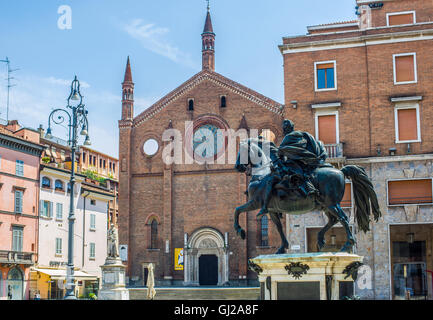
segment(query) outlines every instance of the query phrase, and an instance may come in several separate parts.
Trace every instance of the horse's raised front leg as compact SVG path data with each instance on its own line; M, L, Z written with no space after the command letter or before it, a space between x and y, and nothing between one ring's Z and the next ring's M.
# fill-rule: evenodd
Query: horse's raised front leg
M251 211L258 209L259 206L256 201L252 200L250 200L245 204L241 206L240 206L235 209L234 218L234 228L237 233L242 239L246 239L246 234L239 224L239 217L240 213L244 212Z
M278 213L270 212L272 213L269 213L271 219L276 226L281 238L282 243L280 247L277 251L276 254L283 254L285 253L287 248L288 248L288 242L283 230L283 227Z
M329 209L325 209L324 211L328 218L328 223L320 230L318 234L317 247L318 251L320 252L323 248L325 244L325 238L324 240L325 233L335 225L338 221L337 217L335 217Z
M349 219L341 208L339 204L336 205L328 208L330 210L337 215L337 217L340 222L345 229L347 237L347 241L346 242L340 251L343 252L351 252L352 248L355 244L356 243L349 226Z

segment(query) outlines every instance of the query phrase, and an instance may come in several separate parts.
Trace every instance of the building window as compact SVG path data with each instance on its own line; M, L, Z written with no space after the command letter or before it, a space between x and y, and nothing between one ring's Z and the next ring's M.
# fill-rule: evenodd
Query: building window
M432 196L432 179L419 179L415 180L406 180L388 181L388 204L391 205L422 204L429 204L433 203Z
M90 243L90 253L89 258L91 259L95 259L95 243Z
M43 177L42 180L42 188L45 188L50 189L51 187L51 180L49 178L45 177Z
M15 190L15 213L23 214L23 196L24 192L21 190Z
M400 143L421 142L420 119L419 108L419 104L409 104L405 105L400 105L395 107L395 125L396 143Z
M188 109L189 111L193 111L194 109L194 101L193 99L189 99L188 102Z
M94 214L90 214L90 228L91 230L95 230L96 228L96 215Z
M269 245L268 232L268 217L269 216L265 215L260 219L260 246L267 246Z
M22 252L23 250L23 227L15 226L13 226L12 229L12 251L18 252Z
M60 238L56 238L56 255L62 255L62 239Z
M24 172L24 162L21 160L16 160L16 175L18 176L22 176L24 175L23 170Z
M52 217L53 207L53 203L49 201L41 200L40 209L40 215L41 217L50 218Z
M115 163L113 163L113 173L115 173Z
M316 138L321 141L326 145L337 144L339 143L339 126L338 111L332 111L330 112L316 112L315 116L315 120Z
M352 206L352 184L350 183L346 183L345 186L345 190L343 198L340 204L342 208L351 208Z
M103 160L103 168L106 169L106 160Z
M405 84L416 83L417 81L416 55L416 53L406 53L402 54L393 54L394 74L394 84Z
M416 15L415 11L409 11L405 12L387 13L386 18L387 16L387 25L390 26L400 25L411 24L415 24L416 22Z
M58 220L62 220L63 218L63 204L61 203L57 203L56 206L56 219Z
M64 185L62 181L60 180L56 180L55 183L55 190L60 191L64 191Z
M151 239L150 248L155 249L157 248L157 243L158 227L158 223L156 219L153 219L151 223Z
M85 163L86 159L86 153L84 152L83 151L82 158L83 163Z
M315 62L315 91L322 91L335 90L337 89L336 72L336 61L328 61L324 62Z
M99 163L99 167L102 168L102 159L100 159Z
M221 105L220 106L221 108L225 108L226 106L226 96L222 96L221 99Z
M96 204L96 200L92 199L91 198L90 204L91 202L91 205L95 206Z

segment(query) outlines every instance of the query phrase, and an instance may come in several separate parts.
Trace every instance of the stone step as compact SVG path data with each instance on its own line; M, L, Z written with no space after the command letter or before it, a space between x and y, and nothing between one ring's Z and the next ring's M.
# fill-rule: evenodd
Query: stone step
M155 287L156 295L154 300L260 300L260 287ZM128 288L130 300L147 300L147 288Z

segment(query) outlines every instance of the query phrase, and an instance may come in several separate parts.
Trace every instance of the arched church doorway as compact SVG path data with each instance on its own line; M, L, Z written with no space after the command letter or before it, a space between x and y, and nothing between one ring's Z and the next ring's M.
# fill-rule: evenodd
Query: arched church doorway
M191 236L185 247L184 254L184 285L190 286L209 285L216 285L221 286L229 282L229 277L228 248L225 244L223 235L216 229L206 227L196 230Z
M219 284L218 283L218 257L215 255L208 255L204 254L206 255L201 255L199 258L199 284L202 285L207 285L211 286Z

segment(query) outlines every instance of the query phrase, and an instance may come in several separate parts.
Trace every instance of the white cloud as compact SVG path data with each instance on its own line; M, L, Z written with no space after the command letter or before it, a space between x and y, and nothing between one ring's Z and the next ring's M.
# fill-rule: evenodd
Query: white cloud
M189 54L183 52L178 48L170 44L164 37L169 34L169 29L167 28L158 27L151 23L145 24L142 19L134 19L128 24L123 26L123 30L127 32L131 37L139 41L143 47L157 54L165 57L177 63L180 63L189 67L196 69L198 68L197 64L194 62Z
M47 78L43 78L42 80L47 82L51 84L57 85L68 86L68 87L71 86L72 82L72 80L61 79L53 77L49 77ZM89 88L90 86L88 83L81 81L80 82L80 88Z

